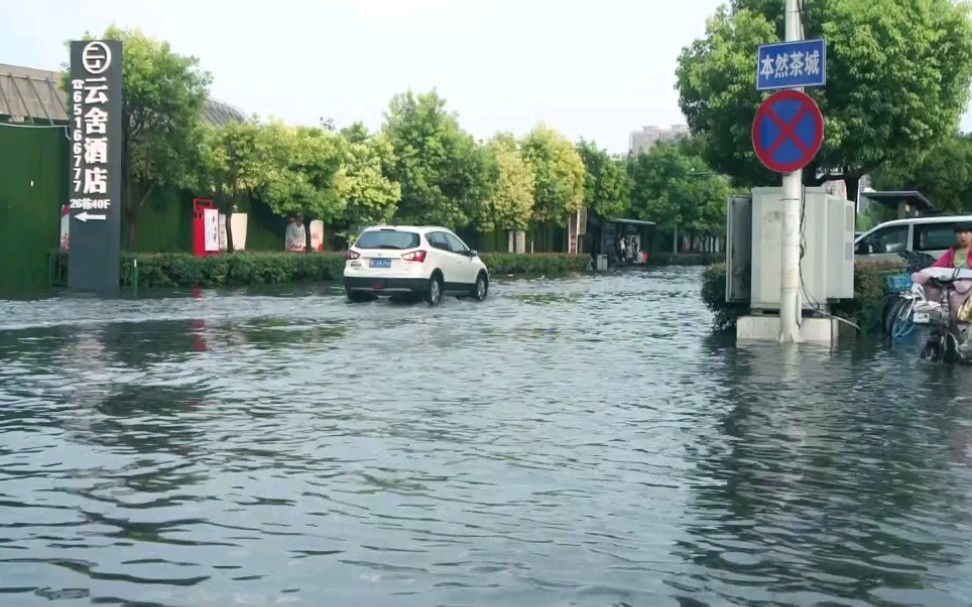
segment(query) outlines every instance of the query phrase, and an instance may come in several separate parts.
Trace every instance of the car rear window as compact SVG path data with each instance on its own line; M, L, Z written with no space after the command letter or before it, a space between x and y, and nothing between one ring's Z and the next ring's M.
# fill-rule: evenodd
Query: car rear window
M419 233L408 231L394 230L390 229L386 230L382 230L375 230L362 233L355 244L355 248L368 249L406 249L418 247L420 243Z

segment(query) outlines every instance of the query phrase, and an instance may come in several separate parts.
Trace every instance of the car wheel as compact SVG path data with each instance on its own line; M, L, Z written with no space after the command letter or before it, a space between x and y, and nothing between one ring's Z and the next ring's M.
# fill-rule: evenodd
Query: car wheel
M441 302L443 282L440 274L434 273L430 279L425 296L425 301L431 305L436 305Z
M367 302L372 300L372 296L366 293L362 293L353 291L349 289L346 289L346 293L347 301L351 303L358 303Z
M489 282L485 273L481 272L478 276L474 287L472 293L473 298L479 301L485 300L488 294Z

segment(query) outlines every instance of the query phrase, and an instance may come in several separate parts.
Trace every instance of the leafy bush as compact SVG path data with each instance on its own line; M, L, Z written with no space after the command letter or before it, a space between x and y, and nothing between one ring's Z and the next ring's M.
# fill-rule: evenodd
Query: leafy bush
M711 265L721 263L725 258L725 253L667 253L653 252L649 254L648 264L656 265L693 266L704 265Z
M853 318L865 333L870 333L880 329L882 322L882 312L889 296L886 289L886 278L889 274L900 273L906 270L907 264L902 261L861 261L856 263L854 276L855 296L853 300L841 302L834 310L835 314L848 318Z
M718 331L726 331L734 328L738 318L748 312L748 305L744 303L732 303L726 301L726 272L727 266L724 262L708 266L702 273L702 298L707 307L713 314L713 327Z
M341 253L305 254L275 252L271 253L239 253L200 257L185 253L122 254L122 283L127 285L132 283L133 262L137 259L139 286L146 287L245 285L275 284L291 282L322 281L341 276L345 258Z
M556 254L523 254L501 253L482 253L481 257L493 276L524 274L535 275L552 275L585 272L590 268L590 256L586 255Z
M144 288L199 286L203 287L222 286L236 286L341 280L346 257L343 252L307 253L273 252L246 252L200 257L187 253L123 253L121 257L121 281L123 285L132 285L133 265L137 259L139 286ZM481 256L493 276L525 274L554 275L587 271L590 257L580 255L554 254L502 254L486 253ZM65 275L66 254L55 252L55 262L61 275Z
M885 281L887 275L904 271L907 265L903 261L877 262L860 261L855 264L855 296L853 300L843 301L834 306L834 314L842 317L854 319L864 332L872 332L880 328L882 311L887 300ZM738 318L748 312L748 305L743 303L730 303L725 301L726 264L722 263L708 267L704 270L701 288L702 299L713 314L713 325L716 330L723 331L733 329Z

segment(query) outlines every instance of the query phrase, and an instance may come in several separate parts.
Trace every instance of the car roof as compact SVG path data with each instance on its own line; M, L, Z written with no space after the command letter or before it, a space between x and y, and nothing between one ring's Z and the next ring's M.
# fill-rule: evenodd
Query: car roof
M914 223L918 224L931 223L943 223L965 221L972 221L972 215L933 215L929 216L923 216L892 220L878 224L875 228L888 226L905 225Z
M426 226L404 225L381 225L379 226L371 226L365 229L361 232L385 230L393 230L412 231L424 234L433 231L443 231L452 232L448 228L437 226Z
M920 225L925 224L946 223L963 221L964 222L972 221L972 215L931 215L891 220L877 225L864 232L855 234L855 243L859 241L880 229L898 226L915 224Z

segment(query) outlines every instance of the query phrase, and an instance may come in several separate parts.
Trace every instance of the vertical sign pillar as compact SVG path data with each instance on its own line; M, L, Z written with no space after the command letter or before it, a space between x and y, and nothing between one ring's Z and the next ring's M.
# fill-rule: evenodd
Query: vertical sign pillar
M800 320L802 316L802 305L800 295L800 285L801 279L800 260L801 209L803 203L802 180L802 168L785 174L782 181L783 194L782 249L782 268L780 322L780 341L784 343L800 342ZM802 38L798 0L785 0L785 42L797 41Z
M122 165L123 146L122 113L122 42L112 40L89 41L72 41L70 45L70 68L69 99L71 109L70 136L71 142L69 176L70 245L68 259L68 288L108 295L120 293L120 264Z
M800 340L799 326L801 315L800 242L801 238L802 170L816 156L823 138L823 119L816 104L803 91L803 87L826 86L826 43L824 39L803 40L798 0L785 0L785 42L760 45L757 52L756 90L782 89L764 101L754 122L753 137L756 154L767 168L783 174L782 264L779 338L781 342L796 342Z

